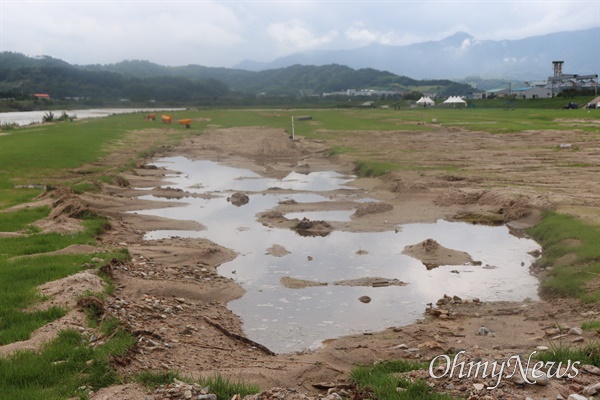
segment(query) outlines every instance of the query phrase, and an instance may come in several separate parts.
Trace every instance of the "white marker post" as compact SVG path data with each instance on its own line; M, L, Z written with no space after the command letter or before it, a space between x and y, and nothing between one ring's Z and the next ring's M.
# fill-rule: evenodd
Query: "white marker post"
M294 117L292 114L292 143L294 140Z
M292 115L291 119L292 123L292 136L291 138L293 142L295 140L294 123L294 118Z

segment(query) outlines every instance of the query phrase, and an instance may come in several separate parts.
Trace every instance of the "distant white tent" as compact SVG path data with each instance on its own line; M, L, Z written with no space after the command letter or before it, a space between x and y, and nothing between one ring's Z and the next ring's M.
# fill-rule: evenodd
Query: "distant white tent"
M417 99L416 104L423 105L424 107L431 106L435 105L435 102L427 96L423 96L418 100Z
M461 104L466 106L467 103L462 99L458 96L452 96L447 99L447 100L442 103L445 104L451 104L455 105L457 104Z

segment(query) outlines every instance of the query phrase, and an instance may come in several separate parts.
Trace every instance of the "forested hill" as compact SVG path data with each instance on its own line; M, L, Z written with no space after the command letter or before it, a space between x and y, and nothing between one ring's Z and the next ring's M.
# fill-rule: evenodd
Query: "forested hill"
M193 65L174 67L161 66L147 61L124 61L116 64L78 66L47 56L32 58L18 53L4 52L0 54L0 97L17 97L21 94L48 93L54 99L71 98L119 99L125 98L135 101L187 102L222 103L236 99L254 97L258 94L265 96L294 98L350 89L374 89L404 92L419 91L433 91L445 95L464 94L470 90L469 86L446 80L417 80L370 68L357 70L341 65L309 66L295 65L288 67L254 72L237 69L215 68Z

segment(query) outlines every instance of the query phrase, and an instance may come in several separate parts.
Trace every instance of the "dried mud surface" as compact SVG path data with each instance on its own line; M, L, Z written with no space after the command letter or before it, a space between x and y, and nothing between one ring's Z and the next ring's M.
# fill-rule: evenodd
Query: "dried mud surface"
M226 308L227 302L240 297L244 290L233 281L218 274L218 266L237 256L234 252L208 240L179 238L143 241L143 233L155 229L204 229L197 223L137 215L126 211L170 206L166 203L138 200L140 194L182 195L159 187L167 171L141 166L126 178L131 186L103 185L101 193L78 195L67 191L48 194L44 201L52 198L53 214L40 225L45 230L70 231L78 229L77 217L89 209L110 218L111 228L101 239L99 245L106 248L126 247L132 256L131 262L108 266L117 290L105 300L105 310L119 318L137 338L138 345L117 367L124 377L143 370L179 370L192 377L210 376L217 372L233 379L258 384L263 391L275 387L296 389L295 397L324 395L321 383L347 379L349 371L357 365L401 358L424 360L465 349L470 358L493 359L528 353L558 337L566 343L583 344L600 339L592 330L578 335L553 331L557 326L576 327L587 319L600 317L598 306L583 304L577 300L549 299L539 302L491 303L452 298L452 288L418 323L377 332L327 340L319 351L274 355L257 344L245 340L240 319ZM331 222L331 228L358 232L388 230L402 223L453 220L463 213L498 215L516 231L538 222L542 210L552 208L576 214L589 221L600 222L600 192L592 183L598 174L590 168L567 168L560 165L596 163L600 145L578 130L555 132L550 131L497 135L433 126L429 132L352 132L335 140L337 145L355 148L391 160L432 167L428 171L407 169L377 178L360 178L352 184L386 206L365 205L349 222ZM217 129L187 140L163 154L219 161L234 166L245 167L267 177L283 177L293 170L312 171L331 170L352 174L353 163L349 156L327 157L327 142L303 139L291 142L285 132L265 127ZM506 382L499 390L474 389L473 381L429 380L437 389L473 399L554 398L565 390L573 392L600 379L592 373L581 372L576 380L554 379L546 386ZM33 349L65 326L87 331L81 311L76 308L65 317L34 333L32 340L0 347L0 356L21 349ZM143 399L160 397L137 385L127 384L104 389L92 395L93 399ZM282 204L256 218L267 225L290 230L297 222L284 219L283 213L297 211L299 204ZM354 209L356 203L329 202L301 206L322 210ZM77 282L67 279L39 288L58 295ZM117 152L99 163L119 165L129 156ZM577 152L555 150L559 143L571 143L581 149ZM288 250L273 242L268 253L280 257ZM439 166L455 165L459 172L449 173ZM290 279L289 283L302 288L302 281ZM479 335L483 326L493 334ZM87 276L82 282L99 282Z

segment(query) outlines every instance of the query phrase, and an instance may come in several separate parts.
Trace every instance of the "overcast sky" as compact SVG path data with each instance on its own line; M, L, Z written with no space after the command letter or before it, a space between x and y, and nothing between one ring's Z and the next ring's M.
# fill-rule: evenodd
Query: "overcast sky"
M226 1L170 0L154 1L128 0L0 0L0 47L2 51L14 51L30 56L47 55L75 64L105 64L138 59L171 66L193 64L230 67L243 60L267 61L296 52L315 49L343 49L360 47L372 43L399 45L441 39L459 31L466 32L478 39L515 39L561 31L570 31L600 26L600 0L541 0L493 1L487 0L347 1Z

